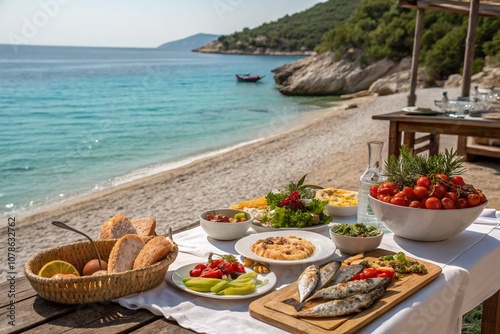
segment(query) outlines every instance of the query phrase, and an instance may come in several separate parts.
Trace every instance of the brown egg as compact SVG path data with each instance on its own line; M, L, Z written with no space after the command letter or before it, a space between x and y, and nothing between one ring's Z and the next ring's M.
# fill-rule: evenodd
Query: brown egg
M88 261L86 265L84 266L83 271L83 275L87 276L90 275L91 275L97 271L101 270L97 259L93 259L89 261ZM101 260L102 271L103 270L107 270L107 262L103 260Z

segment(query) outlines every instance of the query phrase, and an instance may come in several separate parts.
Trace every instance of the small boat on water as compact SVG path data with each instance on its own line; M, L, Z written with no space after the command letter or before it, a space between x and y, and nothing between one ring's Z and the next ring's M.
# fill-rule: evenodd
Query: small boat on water
M245 82L256 82L260 80L266 76L253 76L249 74L242 75L238 74L236 74L236 77L238 81Z

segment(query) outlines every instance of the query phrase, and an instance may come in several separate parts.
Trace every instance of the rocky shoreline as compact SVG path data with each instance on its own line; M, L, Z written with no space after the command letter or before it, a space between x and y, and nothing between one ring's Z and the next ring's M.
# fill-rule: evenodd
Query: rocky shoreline
M306 50L302 51L279 51L272 49L268 48L256 47L252 49L244 50L238 50L234 49L230 50L224 50L222 43L216 40L208 44L198 48L192 50L193 52L204 53L224 54L237 55L260 55L283 56L310 56L315 54L315 52Z
M365 67L359 66L360 53L352 50L340 59L336 59L334 52L330 51L318 54L312 51L305 51L283 52L267 48L257 47L245 50L224 50L222 43L216 40L199 48L192 50L192 52L236 55L307 56L302 59L282 66L273 70L275 82L282 87L278 89L283 95L292 96L324 96L358 94L375 94L380 96L409 91L410 83L411 56L398 61L383 59ZM483 88L500 87L500 68L490 67L485 67L482 72L475 74L472 78L473 83ZM461 74L453 74L447 80L441 83L443 88L455 88L461 86ZM426 77L424 71L419 70L418 88L428 88L426 82L433 81Z

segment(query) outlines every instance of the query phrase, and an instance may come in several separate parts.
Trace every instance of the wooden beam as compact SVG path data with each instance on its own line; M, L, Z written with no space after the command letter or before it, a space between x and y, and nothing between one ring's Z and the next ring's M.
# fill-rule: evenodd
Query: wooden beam
M480 0L471 0L470 5L468 29L466 44L464 64L462 79L462 86L461 97L469 97L470 95L471 78L472 74L472 68L474 57L474 53L476 36L478 17L478 12Z
M444 0L399 0L398 3L399 7L413 9L423 9L444 12L468 15L470 8L470 1ZM481 1L478 10L478 16L500 17L500 3L497 1Z
M420 50L422 33L425 14L425 9L418 9L417 13L415 29L414 36L414 40L413 47L411 68L410 81L410 93L408 96L408 106L415 106L416 102L416 93L418 75L419 59Z

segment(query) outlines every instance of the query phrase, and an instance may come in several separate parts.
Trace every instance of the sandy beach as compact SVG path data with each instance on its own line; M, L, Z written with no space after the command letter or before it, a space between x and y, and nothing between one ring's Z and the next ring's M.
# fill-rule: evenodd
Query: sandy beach
M170 226L175 229L197 222L197 215L205 210L223 208L243 200L263 196L274 188L279 188L307 174L307 182L323 186L357 190L359 177L366 167L368 157L366 141L379 140L385 142L383 158L387 160L388 122L372 120L371 116L398 110L406 105L407 92L382 97L368 97L344 101L344 105L308 113L301 124L284 133L276 134L269 128L270 137L262 141L244 146L216 156L197 161L185 166L141 179L93 194L85 196L27 215L16 217L16 270L19 276L24 275L24 264L35 254L45 249L83 239L80 235L52 226L51 221L56 220L63 221L95 238L99 236L99 230L106 219L118 213L134 218L154 215L158 223L157 233L164 234ZM464 163L468 171L464 176L466 181L483 190L489 199L489 206L500 210L500 160L483 158L473 163ZM442 89L417 90L417 106L432 107L434 99L439 99ZM440 149L456 147L456 136L442 136ZM2 266L0 276L3 281L6 276L6 268ZM3 251L1 257L5 265L7 252ZM458 90L448 90L452 96L458 95Z

